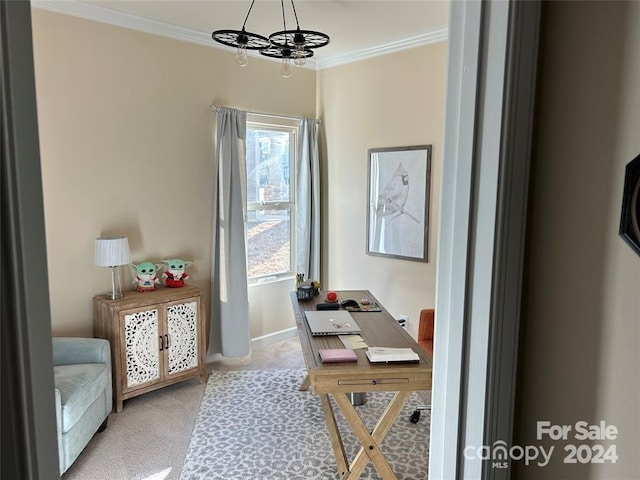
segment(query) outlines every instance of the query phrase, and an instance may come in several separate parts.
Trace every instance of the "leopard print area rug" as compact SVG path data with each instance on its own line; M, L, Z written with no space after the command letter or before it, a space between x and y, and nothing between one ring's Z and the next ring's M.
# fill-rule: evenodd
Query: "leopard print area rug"
M181 475L181 480L333 480L339 478L319 398L311 393L297 390L305 377L305 370L262 370L258 371L214 371L210 376L197 418ZM429 412L422 412L420 421L414 425L409 419L416 406L424 403L423 395L414 392L382 443L382 450L398 478L406 480L427 480ZM371 431L392 396L392 392L367 393L367 403L355 408ZM360 446L335 404L335 414L342 436L347 457L352 461ZM381 479L370 462L360 478L366 480Z

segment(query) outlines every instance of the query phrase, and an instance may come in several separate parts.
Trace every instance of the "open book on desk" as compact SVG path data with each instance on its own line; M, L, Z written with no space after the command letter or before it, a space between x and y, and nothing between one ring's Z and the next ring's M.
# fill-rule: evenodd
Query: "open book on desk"
M375 363L406 362L418 362L420 358L418 354L414 352L411 348L401 348L379 347L369 347L366 354L370 362Z

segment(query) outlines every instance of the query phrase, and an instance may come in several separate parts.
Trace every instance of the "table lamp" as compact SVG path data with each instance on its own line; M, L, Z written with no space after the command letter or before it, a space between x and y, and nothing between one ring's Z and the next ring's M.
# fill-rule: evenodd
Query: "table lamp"
M127 237L123 236L112 236L108 237L100 237L95 239L94 262L95 266L108 266L111 270L111 291L106 297L112 300L118 299L123 297L120 275L116 275L116 270L119 266L129 264L130 260L130 251Z

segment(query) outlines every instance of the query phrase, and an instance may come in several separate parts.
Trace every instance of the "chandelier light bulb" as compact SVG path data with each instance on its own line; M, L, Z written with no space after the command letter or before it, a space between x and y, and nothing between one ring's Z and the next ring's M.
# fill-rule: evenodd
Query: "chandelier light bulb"
M295 55L294 64L298 66L304 66L307 62L307 60L305 54L304 49L300 47L299 46L296 50Z
M290 60L288 57L284 57L282 61L282 65L280 71L280 73L283 78L287 78L291 77L292 73L291 64L290 65Z
M246 46L242 47L244 46L239 45L236 52L235 61L237 64L243 67L247 65L248 64L247 51Z

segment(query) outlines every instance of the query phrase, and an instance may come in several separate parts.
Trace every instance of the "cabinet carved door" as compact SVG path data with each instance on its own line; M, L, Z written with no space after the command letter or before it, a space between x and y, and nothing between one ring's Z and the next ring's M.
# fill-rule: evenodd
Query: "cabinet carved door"
M199 354L198 347L198 302L194 299L167 305L166 310L166 314L168 342L167 376L179 375L198 367L198 358Z
M134 397L199 375L202 384L207 381L205 326L203 311L202 289L189 285L179 288L159 288L152 292L127 291L122 299L111 300L102 295L94 297L94 332L97 337L109 340L111 347L113 390L116 412L123 411L123 401Z
M161 380L162 374L162 367L159 349L160 325L159 311L156 307L151 309L132 312L123 312L122 319L123 334L122 338L124 343L122 351L124 357L123 362L126 367L124 373L124 391L140 388L144 386Z

